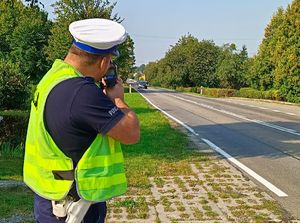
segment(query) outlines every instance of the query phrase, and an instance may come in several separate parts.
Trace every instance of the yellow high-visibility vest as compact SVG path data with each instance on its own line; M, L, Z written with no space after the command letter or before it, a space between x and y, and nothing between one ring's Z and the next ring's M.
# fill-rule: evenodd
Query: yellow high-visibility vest
M54 175L53 171L62 173L72 171L73 169L73 161L68 157L59 149L46 129L44 122L44 109L47 97L52 89L59 83L64 80L81 76L74 68L61 60L56 60L52 67L39 83L32 104L25 147L24 170L24 181L34 192L43 197L50 200L61 200L66 196L70 189L74 180L76 181L77 190L81 198L90 201L104 201L114 197L125 193L127 189L127 183L124 168L124 161L120 143L112 138L105 135L98 134L78 163L74 171L74 179L58 179Z

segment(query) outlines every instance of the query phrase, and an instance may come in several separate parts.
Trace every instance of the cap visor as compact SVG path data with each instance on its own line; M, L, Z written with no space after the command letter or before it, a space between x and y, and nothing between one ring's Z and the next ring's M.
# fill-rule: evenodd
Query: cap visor
M118 56L116 57L120 56L120 54L118 50L116 49L115 49L110 53L114 56Z

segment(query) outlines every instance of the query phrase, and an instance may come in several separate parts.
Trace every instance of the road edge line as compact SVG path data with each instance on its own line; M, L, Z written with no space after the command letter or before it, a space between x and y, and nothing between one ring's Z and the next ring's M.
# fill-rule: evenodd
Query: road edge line
M282 126L275 125L270 123L259 120L253 119L248 118L242 115L237 114L223 109L218 109L212 106L201 103L196 102L188 99L177 96L171 95L169 94L170 96L178 99L184 101L192 103L205 108L208 109L215 111L232 116L240 119L258 124L264 126L274 129L284 132L299 136L300 136L300 133L293 129L286 128Z
M140 92L138 91L139 94L150 104L155 108L157 109L167 116L172 119L176 122L181 125L188 130L188 131L197 136L199 136L199 134L195 132L192 128L187 125L173 116L167 113L167 112L155 105L146 97Z
M288 197L288 195L284 192L268 181L243 164L221 149L213 143L207 139L202 138L200 139L212 148L212 149L223 156L230 162L234 164L241 169L258 181L279 197ZM141 93L142 92L137 91L143 98L155 108L162 112L164 114L172 119L184 127L189 131L194 134L194 135L199 136L199 134L195 132L192 128L188 126L181 121L176 118L154 104L146 97Z
M249 168L234 158L229 154L224 151L216 145L209 140L204 138L201 138L201 140L211 147L211 148L231 162L244 171L255 179L262 184L279 197L287 197L288 195L277 187L265 179Z

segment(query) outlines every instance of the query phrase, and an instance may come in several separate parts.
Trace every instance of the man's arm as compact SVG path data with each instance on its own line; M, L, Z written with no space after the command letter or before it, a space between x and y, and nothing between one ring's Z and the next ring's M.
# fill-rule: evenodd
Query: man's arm
M118 81L117 85L113 88L111 89L107 89L105 93L107 94L107 95L125 115L124 116L107 134L109 136L119 141L124 144L134 144L138 142L140 137L140 128L138 119L136 115L129 107L124 101L124 89L122 83L122 81Z

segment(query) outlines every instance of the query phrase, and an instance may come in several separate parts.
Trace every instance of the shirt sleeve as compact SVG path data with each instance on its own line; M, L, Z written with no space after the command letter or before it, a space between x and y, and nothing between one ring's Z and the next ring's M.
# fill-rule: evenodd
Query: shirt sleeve
M120 121L124 117L124 113L107 97L99 87L94 83L89 82L83 85L74 98L71 108L71 120L74 126L81 129L89 131L93 130L104 135Z

